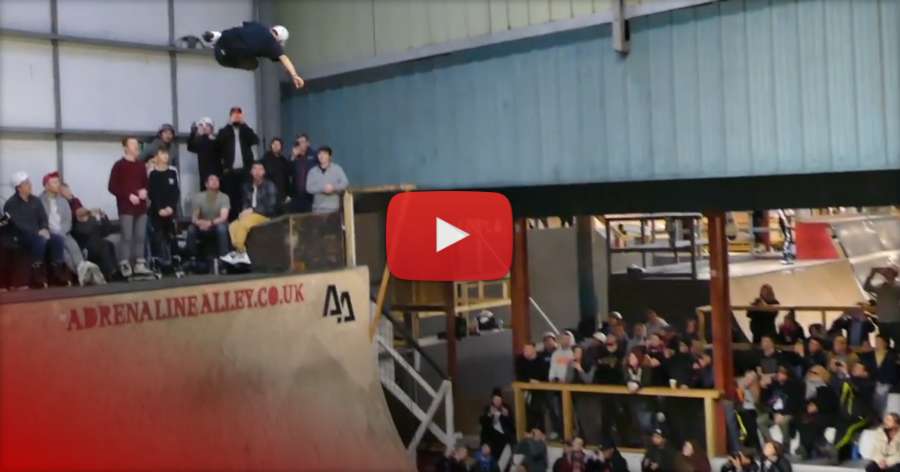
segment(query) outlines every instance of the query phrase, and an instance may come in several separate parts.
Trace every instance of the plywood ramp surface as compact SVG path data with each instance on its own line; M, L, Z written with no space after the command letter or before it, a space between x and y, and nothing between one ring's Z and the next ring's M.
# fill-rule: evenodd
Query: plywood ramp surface
M0 469L193 471L412 470L412 464L402 445L383 397L368 330L369 312L368 271L363 268L332 272L164 290L0 306Z

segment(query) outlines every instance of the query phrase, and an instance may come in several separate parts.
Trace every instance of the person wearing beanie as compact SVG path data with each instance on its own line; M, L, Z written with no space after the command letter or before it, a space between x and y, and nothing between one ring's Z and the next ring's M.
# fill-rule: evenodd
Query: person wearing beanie
M147 266L144 256L144 249L146 233L148 198L148 175L144 163L139 160L139 145L136 137L129 136L122 139L123 157L115 163L111 171L107 190L116 198L122 237L120 241L119 253L120 261L119 266L120 274L127 279L134 274L143 275L153 274Z
M17 172L12 175L11 183L15 190L15 194L4 204L4 211L11 218L12 224L19 234L22 246L30 252L32 262L31 285L36 288L42 288L47 285L48 274L44 264L45 260L49 259L50 267L50 281L55 285L67 285L70 280L65 271L64 261L65 241L60 235L51 233L48 218L43 205L39 199L32 194L32 184L26 172Z
M254 71L259 67L258 58L267 58L274 62L280 62L290 77L296 89L304 87L304 81L298 73L292 61L284 52L284 47L289 37L289 31L284 26L276 25L270 28L258 22L246 21L240 26L220 31L207 31L201 36L204 42L214 48L215 57L217 62L224 67Z
M48 226L51 233L56 234L64 239L65 247L64 253L66 266L74 273L80 273L80 267L85 261L80 247L71 233L73 226L72 212L68 201L63 196L61 192L61 181L59 172L53 172L45 175L42 180L44 191L40 197L48 218Z
M175 128L170 124L162 124L159 129L154 139L149 143L144 146L140 156L140 160L145 163L155 157L160 149L164 150L168 152L172 152L173 143L175 138ZM177 167L177 160L171 155L170 165Z
M675 454L668 445L665 432L661 429L657 428L652 432L650 445L646 450L645 455L641 463L641 468L642 472L667 472L674 471Z
M196 154L198 161L198 169L201 191L206 191L206 182L210 175L222 176L223 162L216 144L215 125L211 118L205 117L199 120L192 125L190 134L187 145L188 151Z

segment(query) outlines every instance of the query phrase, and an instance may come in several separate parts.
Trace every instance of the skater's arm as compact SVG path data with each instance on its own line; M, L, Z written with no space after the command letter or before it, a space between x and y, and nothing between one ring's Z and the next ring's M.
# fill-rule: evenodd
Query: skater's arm
M288 56L283 53L278 59L285 69L291 78L296 89L300 89L304 86L305 82L299 74L298 74L294 65Z

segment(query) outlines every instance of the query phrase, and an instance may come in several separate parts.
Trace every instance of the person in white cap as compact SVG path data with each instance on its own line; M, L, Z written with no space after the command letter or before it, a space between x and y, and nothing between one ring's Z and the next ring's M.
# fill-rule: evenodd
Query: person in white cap
M4 211L11 218L12 224L18 232L22 246L31 253L32 261L32 286L41 287L46 285L48 275L43 262L49 258L51 280L57 285L67 285L70 279L65 271L64 262L64 252L65 242L61 236L50 232L48 217L40 200L32 194L32 185L28 175L24 172L17 172L12 175L11 183L16 193L4 204Z
M206 31L202 36L203 41L213 46L217 62L224 67L248 70L255 70L258 66L258 57L267 58L275 62L280 62L291 78L294 85L297 89L304 87L304 81L297 72L295 66L284 51L284 46L289 37L289 32L284 26L278 25L269 28L259 22L243 22L242 26L231 28L221 32L215 31Z
M216 146L215 123L210 117L203 117L192 125L190 135L187 146L188 151L196 154L198 161L198 170L200 181L200 190L205 192L207 179L212 175L222 177L223 167L222 158Z

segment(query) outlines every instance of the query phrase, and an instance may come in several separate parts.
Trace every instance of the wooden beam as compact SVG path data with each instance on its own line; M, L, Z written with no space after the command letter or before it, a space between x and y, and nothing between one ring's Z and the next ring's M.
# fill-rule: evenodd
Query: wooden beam
M629 391L624 385L570 384L543 382L513 382L512 388L527 391L544 391L601 394L614 395L641 396L679 398L708 399L717 399L721 397L721 392L716 389L687 389L664 387L646 387L633 392Z
M531 335L530 320L530 297L528 267L527 232L527 222L525 218L517 218L514 223L513 248L513 255L511 273L511 317L513 348L515 354L519 354L526 343L530 342Z
M713 368L715 388L723 393L727 399L735 399L732 340L731 305L729 295L728 243L726 233L726 217L723 211L707 212L709 237L710 295L710 303L712 311ZM707 445L708 449L714 447L717 454L725 454L727 450L726 434L717 435L715 445ZM725 415L723 409L720 404L716 411L716 430L726 432Z
M386 263L385 266L378 293L376 299L376 310L372 317L369 334L371 340L377 332L386 297L389 281L391 276L390 269Z

